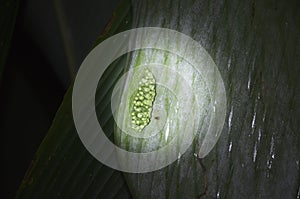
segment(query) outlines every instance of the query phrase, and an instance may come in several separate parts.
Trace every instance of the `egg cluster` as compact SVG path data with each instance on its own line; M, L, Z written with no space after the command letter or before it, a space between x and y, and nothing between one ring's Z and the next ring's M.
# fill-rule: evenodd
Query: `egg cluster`
M143 130L143 128L149 124L151 118L152 108L156 93L156 82L154 77L152 73L147 69L146 71L145 69L145 75L141 80L138 87L137 91L134 96L133 103L133 105L131 113L131 118L132 128L133 128L139 131Z

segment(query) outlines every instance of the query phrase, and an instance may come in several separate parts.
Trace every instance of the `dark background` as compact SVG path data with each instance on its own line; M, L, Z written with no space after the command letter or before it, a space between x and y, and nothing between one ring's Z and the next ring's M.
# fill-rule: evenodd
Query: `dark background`
M91 0L87 1L79 0L52 1L40 0L27 0L20 2L18 13L9 51L0 86L1 91L0 116L1 148L2 169L1 170L2 188L0 198L13 198L28 168L33 157L49 128L66 91L74 77L78 68L85 57L94 45L96 40L112 16L113 10L117 7L118 0Z

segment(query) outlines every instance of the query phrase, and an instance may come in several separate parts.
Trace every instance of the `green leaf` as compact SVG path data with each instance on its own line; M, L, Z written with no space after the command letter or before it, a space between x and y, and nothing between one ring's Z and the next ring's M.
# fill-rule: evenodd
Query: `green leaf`
M300 147L299 122L300 114L299 109L300 85L299 81L300 49L299 42L300 28L299 24L300 18L299 6L296 1L237 1L200 1L188 0L184 1L174 0L153 2L152 0L133 1L132 15L123 15L129 18L133 15L132 22L134 27L156 26L174 29L190 36L201 44L209 52L219 69L224 81L228 99L226 123L217 145L209 155L201 160L195 157L196 143L172 165L154 172L142 174L125 174L127 183L134 198L198 198L209 198L299 198L300 176L299 167ZM71 88L70 88L47 136L43 142L21 187L17 196L21 198L39 198L68 197L73 198L92 197L111 198L113 194L118 198L130 197L120 173L102 165L92 158L84 148L76 134L71 114ZM99 83L99 89L105 91L106 95L98 93L97 108L98 115L108 116L100 120L108 133L112 133L113 121L109 114L100 114L107 111L103 105L109 105L109 93L123 70L122 64L116 62L116 67L110 67ZM127 28L125 21L117 17L122 15L116 14L116 20L109 25L112 31L105 34L107 37ZM124 11L130 3L126 1Z
M185 1L175 0L158 1L155 5L152 0L133 1L133 23L138 27L161 27L173 29L187 34L204 46L210 54L218 67L225 82L228 104L226 122L217 145L209 155L203 159L195 158L196 148L196 143L177 161L165 168L154 172L142 174L125 174L129 186L134 198L198 198L261 198L300 198L300 174L299 163L300 157L299 110L300 84L299 80L300 50L299 42L300 28L299 24L300 20L299 5L296 1L285 2L281 1L197 1L189 0ZM151 141L146 141L137 148L133 139L117 137L117 142L125 148L137 151L144 151Z
M0 21L0 53L0 81L2 76L2 75L6 61L6 60L10 46L11 37L12 37L15 24L15 22L18 10L19 2L18 0L5 0L0 3L0 14L1 12Z

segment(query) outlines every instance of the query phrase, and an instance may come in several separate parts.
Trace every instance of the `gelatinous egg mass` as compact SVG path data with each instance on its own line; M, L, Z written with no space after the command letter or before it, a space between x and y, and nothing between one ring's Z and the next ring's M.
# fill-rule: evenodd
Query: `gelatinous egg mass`
M145 70L145 74L141 79L139 82L137 91L135 93L133 99L133 105L131 111L131 122L132 128L136 129L137 131L141 131L150 123L152 111L153 101L154 103L156 92L156 82L154 77L152 73L151 73L149 69Z

